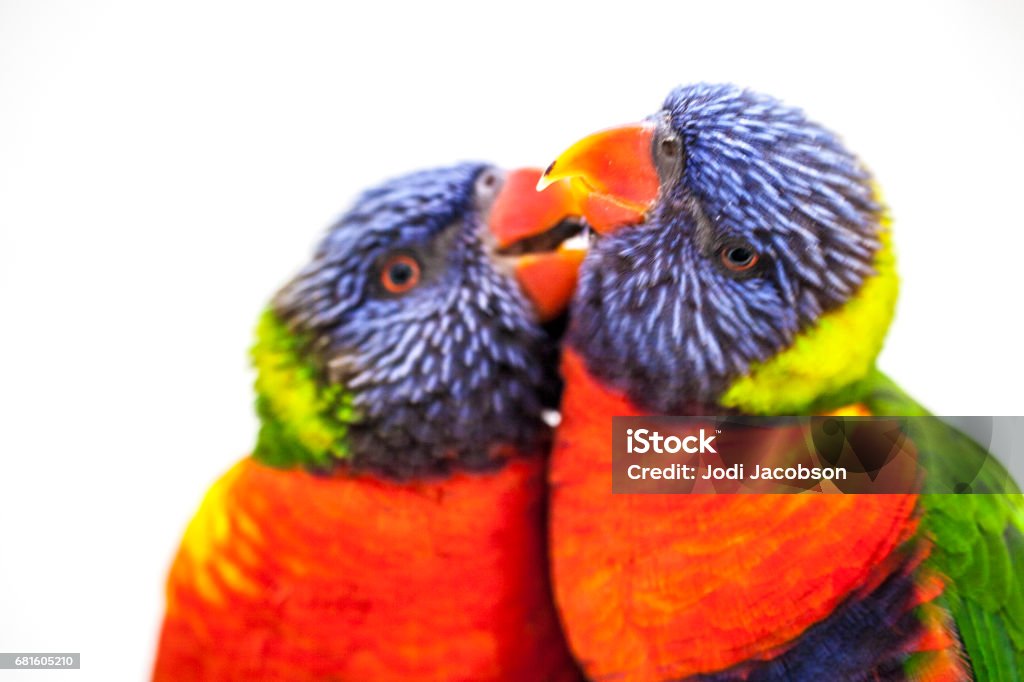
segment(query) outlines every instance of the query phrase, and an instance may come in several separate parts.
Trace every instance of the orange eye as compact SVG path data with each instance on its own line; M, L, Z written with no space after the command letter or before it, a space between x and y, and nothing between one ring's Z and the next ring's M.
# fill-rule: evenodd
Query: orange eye
M759 257L757 253L750 247L746 245L734 245L736 244L723 247L720 252L721 261L725 267L732 271L741 272L749 270L757 264Z
M403 294L414 288L420 282L421 270L419 263L409 255L396 255L386 260L381 273L381 283L387 291L396 294Z

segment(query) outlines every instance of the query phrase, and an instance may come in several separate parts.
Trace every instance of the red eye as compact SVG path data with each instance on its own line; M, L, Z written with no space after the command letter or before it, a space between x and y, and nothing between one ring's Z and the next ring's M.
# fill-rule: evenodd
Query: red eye
M409 255L396 255L386 260L381 273L381 283L387 291L396 294L405 293L414 288L420 281L421 271L419 263Z
M724 266L732 271L741 272L749 270L755 266L759 260L759 256L751 247L744 245L730 245L722 248L720 254L721 260Z

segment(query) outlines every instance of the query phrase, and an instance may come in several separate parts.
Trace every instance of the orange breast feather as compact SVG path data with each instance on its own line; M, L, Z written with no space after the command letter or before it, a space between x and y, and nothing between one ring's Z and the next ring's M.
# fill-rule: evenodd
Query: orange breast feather
M872 579L872 570L914 532L916 495L611 495L611 416L639 414L628 400L589 378L579 358L568 352L562 365L566 380L563 415L552 458L552 555L554 588L570 644L590 676L635 680L673 679L728 668L749 659L768 658L830 612L858 587Z
M155 680L302 680L479 680L576 679L550 601L543 533L543 460L519 457L497 472L480 475L460 474L438 482L401 484L364 476L315 477L300 471L273 470L248 459L238 464L213 487L187 531L168 580L166 613L154 676Z

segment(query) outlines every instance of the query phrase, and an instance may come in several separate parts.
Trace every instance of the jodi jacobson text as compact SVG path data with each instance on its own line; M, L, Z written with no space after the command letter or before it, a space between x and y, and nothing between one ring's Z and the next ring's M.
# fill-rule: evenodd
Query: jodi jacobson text
M789 467L765 467L756 464L748 477L744 464L736 464L726 467L704 466L699 473L696 465L676 464L666 467L646 467L636 464L628 466L627 473L628 477L633 480L847 480L847 470L842 467L830 468L808 467L802 464Z

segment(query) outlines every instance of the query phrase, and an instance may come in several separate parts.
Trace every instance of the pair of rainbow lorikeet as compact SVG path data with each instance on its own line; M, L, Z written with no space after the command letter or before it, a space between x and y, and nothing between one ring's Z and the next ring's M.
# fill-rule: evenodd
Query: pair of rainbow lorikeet
M408 174L366 191L324 237L308 266L280 291L259 323L254 355L261 430L255 450L213 486L186 533L170 574L154 679L497 680L1024 680L1024 503L1002 469L990 460L975 481L988 495L933 495L927 474L918 492L898 495L611 495L610 424L612 415L733 414L927 414L874 366L896 303L897 281L886 213L868 171L835 135L778 100L730 86L699 85L676 88L655 115L578 141L542 173L472 163ZM980 447L939 421L912 434L925 470L951 465ZM544 416L554 408L562 414L553 434Z

